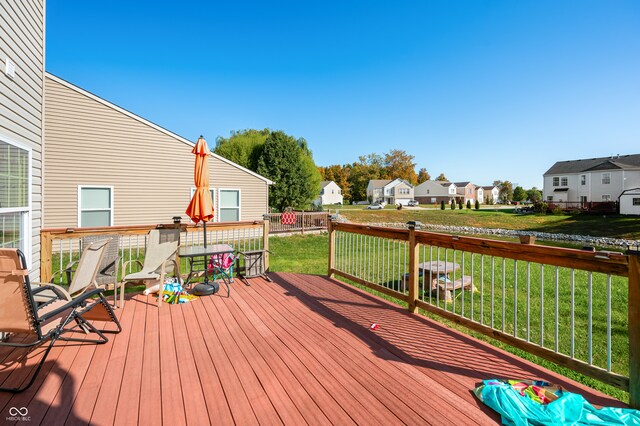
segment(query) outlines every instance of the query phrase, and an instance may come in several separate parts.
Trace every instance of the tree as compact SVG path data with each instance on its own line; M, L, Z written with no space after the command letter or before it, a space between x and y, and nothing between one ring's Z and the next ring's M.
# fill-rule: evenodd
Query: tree
M417 180L418 178L417 183L419 184L424 182L430 180L431 176L430 175L427 171L426 168L421 168L418 173Z
M441 174L437 176L435 180L438 181L447 182L448 180L444 174L445 173L439 173Z
M453 198L451 201L451 210L455 210L456 206L455 200Z
M445 210L445 203L443 199L441 202L441 210Z
M463 208L463 202L462 198L459 198L458 201L458 207L461 211Z
M507 204L513 199L513 184L509 181L494 181L493 184L499 188L499 198L502 203Z
M541 202L542 198L542 192L538 189L536 187L532 187L531 189L527 191L527 199L533 203Z
M415 171L416 162L415 164L413 161L415 157L407 153L406 151L397 149L391 149L384 157L384 164L386 171L385 175L390 179L404 179L414 186L418 181L418 177Z
M232 131L230 138L218 137L216 140L216 147L214 150L215 153L248 169L256 171L257 167L257 163L261 149L266 139L272 131L268 129L259 130L249 129L237 131Z
M524 202L527 198L527 193L524 189L524 188L520 186L516 186L513 191L513 201L520 202Z
M469 209L471 209L471 201L469 200L467 200L466 204L466 208Z
M475 203L475 209L478 210L480 209L480 204L478 200L476 200Z
M358 162L354 162L351 166L349 177L350 188L352 200L357 201L367 200L366 189L370 179L383 179L387 177L384 174L384 163L383 158L379 155L373 153L365 156L360 156Z
M321 175L321 179L327 181L334 181L341 188L343 197L345 203L349 203L352 201L350 177L351 165L348 164L343 166L339 165L333 165L325 167L318 167Z
M269 205L281 211L288 207L301 208L307 208L311 201L316 198L320 190L320 174L313 161L304 139L297 140L281 131L270 132L263 145L260 157L257 162L257 172L275 182L270 188Z

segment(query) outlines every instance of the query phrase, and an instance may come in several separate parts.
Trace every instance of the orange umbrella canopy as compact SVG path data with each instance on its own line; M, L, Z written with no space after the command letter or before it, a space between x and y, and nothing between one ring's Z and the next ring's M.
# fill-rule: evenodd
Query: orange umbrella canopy
M211 153L205 139L201 136L191 152L196 155L194 173L194 181L196 190L185 213L196 223L200 221L206 222L210 220L214 217L214 211L211 197L209 189L209 176L208 157Z

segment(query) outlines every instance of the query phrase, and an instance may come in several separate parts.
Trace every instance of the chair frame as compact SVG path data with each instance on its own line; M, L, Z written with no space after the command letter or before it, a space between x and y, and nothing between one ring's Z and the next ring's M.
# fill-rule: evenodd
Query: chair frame
M49 340L49 344L28 383L20 387L0 387L0 391L6 391L16 393L24 391L33 384L45 361L50 351L57 340L102 344L109 340L104 333L115 334L123 330L121 325L103 294L103 289L96 289L85 293L50 311L40 314L39 312L43 307L53 303L54 299L39 306L35 302L34 295L46 290L50 290L57 296L57 300L66 300L66 296L57 286L45 285L32 289L30 283L28 273L24 273L21 286L24 293L26 306L30 324L36 336L35 341L26 343L0 341L0 346L20 348L34 348ZM117 330L99 330L83 316L99 304L103 306L111 319L117 325ZM96 334L98 339L84 339L64 336L65 333L75 331L76 328ZM59 324L44 334L42 328L45 322L65 312L69 311ZM24 255L20 250L16 249L17 254L21 264L21 270L26 272L26 261ZM72 328L66 328L72 321L76 323ZM87 305L88 301L94 302ZM99 297L93 300L95 296Z

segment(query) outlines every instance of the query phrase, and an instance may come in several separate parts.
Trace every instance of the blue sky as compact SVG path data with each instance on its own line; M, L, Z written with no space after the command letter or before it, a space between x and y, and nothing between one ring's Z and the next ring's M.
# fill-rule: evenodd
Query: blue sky
M318 165L354 163L360 155L403 149L416 157L417 168L424 167L435 177L443 171L450 180L489 184L496 179L509 180L527 187L542 186L542 175L555 161L640 152L640 1L499 1L495 0L443 1L269 1L197 1L185 2L48 0L46 70L193 141L202 133L213 146L217 136L228 136L231 130L268 127L307 139Z

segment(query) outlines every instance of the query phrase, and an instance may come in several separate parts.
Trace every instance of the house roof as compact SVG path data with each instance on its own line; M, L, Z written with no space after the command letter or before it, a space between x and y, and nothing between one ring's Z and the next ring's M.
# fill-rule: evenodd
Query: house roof
M470 181L466 181L464 182L454 182L454 184L458 187L464 187L471 183Z
M480 187L484 190L492 190L497 187L493 185L489 186L482 186Z
M640 168L640 154L634 154L632 155L627 155L575 160L563 161L556 162L544 175L570 173L577 173L589 171L608 170L635 169Z
M621 197L624 195L639 195L640 193L640 188L631 188L623 191L620 196Z
M321 181L321 188L324 188L331 183L334 183L334 181L330 180L328 181ZM339 187L337 184L335 185Z
M125 115L153 128L191 147L195 146L195 143L137 115L106 100L71 83L46 71L45 76L64 86L96 101ZM227 159L212 152L211 155L221 161L239 169L247 173L264 181L269 185L275 183L269 179L239 165Z
M383 187L393 181L391 180L371 180L369 181L370 185L371 185L375 187Z

